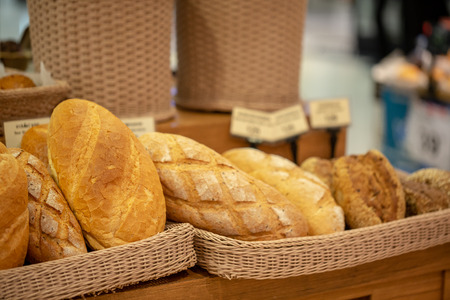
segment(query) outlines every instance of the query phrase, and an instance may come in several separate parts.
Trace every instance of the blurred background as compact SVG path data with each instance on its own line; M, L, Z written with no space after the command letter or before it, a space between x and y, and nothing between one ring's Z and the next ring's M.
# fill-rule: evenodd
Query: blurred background
M440 75L446 83L449 70L446 60L448 44L447 31L448 22L444 19L448 14L449 1L353 0L309 0L304 32L300 76L300 96L305 101L344 97L350 100L352 122L347 131L346 154L359 154L375 148L383 151L396 167L409 171L428 165L450 169L450 116L447 96L437 96L435 86L430 83L438 80L430 75L439 55L443 57ZM25 0L0 0L0 40L28 44L23 40L24 32L28 26L28 14ZM177 66L175 45L172 50L171 65L174 70ZM3 43L1 51L9 45Z

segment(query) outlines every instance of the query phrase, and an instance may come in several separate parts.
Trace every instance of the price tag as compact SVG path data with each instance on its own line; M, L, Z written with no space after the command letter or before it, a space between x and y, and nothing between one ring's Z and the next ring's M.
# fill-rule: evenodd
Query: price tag
M340 98L336 99L324 100L313 101L309 102L310 116L310 123L312 128L317 129L332 128L343 127L347 126L351 123L349 101L345 98Z
M11 148L19 148L21 144L22 138L25 132L30 128L37 125L45 124L49 123L50 118L46 117L46 118L31 119L11 121L4 122L4 127L5 141L6 147Z
M309 129L302 107L299 105L291 107L274 112L267 112L237 107L233 108L232 115L230 133L233 135L246 138L253 141L264 142L274 142L298 135L305 132Z
M123 118L121 118L122 122L130 128L134 134L138 137L146 133L155 131L155 122L153 117L147 117L149 116L145 117Z
M406 122L406 129L405 146L411 157L418 161L438 168L450 170L450 109L440 105L424 102L417 99L412 99Z

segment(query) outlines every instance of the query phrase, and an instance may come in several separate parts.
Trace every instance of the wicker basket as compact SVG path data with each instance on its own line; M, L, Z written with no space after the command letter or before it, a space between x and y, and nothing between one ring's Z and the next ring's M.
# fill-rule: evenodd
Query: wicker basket
M360 229L356 229L333 234L264 242L247 242L225 237L202 230L196 229L194 244L197 256L198 264L209 272L228 279L238 278L249 279L274 279L332 271L355 266L366 263L423 249L450 242L450 208L442 211L431 213Z
M152 116L158 121L172 117L176 111L171 103L171 90L173 82L170 66L170 45L173 20L173 0L27 0L30 19L30 32L34 67L38 70L41 60L56 79L66 80L72 88L71 98L81 98L97 102L119 117Z
M165 232L141 241L53 261L26 266L0 271L0 299L53 299L70 298L83 295L109 291L140 282L156 279L182 271L195 265L196 259L193 244L194 229L189 223L167 225Z
M178 55L177 88L176 104L183 107L211 111L231 111L234 106L238 106L269 111L280 109L299 103L299 78L303 31L307 5L307 0L244 0L178 0L176 4L177 14L177 51Z
M4 122L8 121L26 119L45 117L50 117L54 107L59 103L67 98L70 91L70 87L67 82L57 80L55 85L49 86L40 86L27 88L4 90L0 90L0 141L5 144L4 131Z

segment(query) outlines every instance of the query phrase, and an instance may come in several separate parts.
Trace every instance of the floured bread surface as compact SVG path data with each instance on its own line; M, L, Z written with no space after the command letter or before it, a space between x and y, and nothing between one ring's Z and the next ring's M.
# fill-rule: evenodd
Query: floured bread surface
M269 154L257 149L249 148L237 148L224 152L223 156L231 161L237 167L247 172L252 176L270 185L275 188L288 198L291 202L299 208L307 220L310 235L317 235L326 234L343 231L345 228L345 222L343 210L335 201L327 185L316 176L311 173L304 171L294 163L283 157L273 154Z
M0 270L21 266L24 264L28 246L29 234L29 216L27 206L28 199L27 184L27 178L24 170L4 145L0 142Z
M30 237L27 255L27 261L31 263L37 263L71 256L86 253L87 251L82 232L79 224L62 194L59 188L49 174L45 165L39 159L22 149L11 148L10 152L15 157L26 172L28 184L28 207L30 218L29 222L30 228Z
M238 169L222 156L208 147L188 138L179 135L160 133L145 133L139 138L150 154L158 171L163 186L167 207L167 215L169 219L180 222L188 222L199 228L223 235L243 240L270 240L307 235L307 225L302 213L275 189Z
M400 219L405 217L405 199L403 189L397 174L392 166L385 156L380 152L376 150L371 150L363 155L354 155L342 157L337 159L334 164L333 175L333 183L334 195L337 202L344 209L346 220L350 228L357 228L369 226Z
M48 156L52 175L55 179L79 222L86 240L92 249L101 249L136 241L152 236L164 230L165 222L165 203L161 185L154 164L143 146L127 126L106 109L90 101L75 99L70 99L59 104L53 111L48 128Z

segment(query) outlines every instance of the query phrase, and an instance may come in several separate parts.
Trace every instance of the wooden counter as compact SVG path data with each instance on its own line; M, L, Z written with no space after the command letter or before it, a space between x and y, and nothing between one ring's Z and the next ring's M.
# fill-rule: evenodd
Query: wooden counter
M192 111L177 109L175 117L168 121L156 124L156 130L162 132L179 134L193 139L221 153L232 148L249 146L248 141L230 135L231 113L211 113ZM330 134L327 130L311 130L300 137L297 141L297 161L300 163L305 159L311 156L317 156L329 159L331 155ZM289 159L293 158L290 142L282 142L275 144L264 144L257 147L266 152L280 155ZM345 128L338 132L334 156L338 157L345 154L346 134Z
M230 280L211 275L204 270L197 266L186 271L156 280L143 283L118 290L114 293L99 295L97 299L217 299L369 299L375 300L384 299L410 300L418 299L432 300L437 299L450 300L450 243L435 247L345 269L324 273L272 280L248 280L238 279Z

